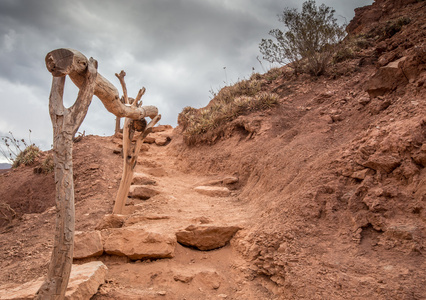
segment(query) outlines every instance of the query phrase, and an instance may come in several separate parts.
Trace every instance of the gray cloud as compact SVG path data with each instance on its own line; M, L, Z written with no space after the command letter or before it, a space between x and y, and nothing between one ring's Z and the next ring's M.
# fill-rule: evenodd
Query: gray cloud
M33 130L32 137L46 148L50 146L52 138L50 121L48 113L48 99L51 82L51 77L44 64L44 57L51 50L64 47L77 49L87 56L92 56L99 61L99 72L119 88L119 84L113 73L125 69L129 95L135 95L143 85L148 89L143 103L157 106L163 116L161 123L176 125L177 114L186 106L202 107L207 104L211 96L209 92L249 76L253 67L258 73L263 71L255 56L260 56L258 45L261 39L267 37L269 29L281 27L277 17L285 7L301 7L301 1L256 0L148 0L142 1L132 0L116 1L108 0L76 1L54 0L1 0L0 8L0 135L12 130L16 136L26 136L29 128ZM86 134L113 134L114 117L106 111L95 96L80 131L86 130ZM336 15L342 15L349 21L353 16L353 8L370 4L373 0L349 1L326 0L325 4L336 8ZM68 79L65 97L68 106L75 100L77 91ZM267 69L270 63L263 62Z

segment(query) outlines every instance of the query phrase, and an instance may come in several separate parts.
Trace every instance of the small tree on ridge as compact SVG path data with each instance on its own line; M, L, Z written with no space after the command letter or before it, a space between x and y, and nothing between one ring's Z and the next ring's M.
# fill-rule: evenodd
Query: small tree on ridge
M337 20L334 16L335 10L323 4L317 7L314 0L309 0L303 3L302 12L298 13L296 9L285 8L283 12L279 17L279 21L284 23L288 30L284 32L279 29L273 29L268 33L276 39L276 43L270 39L262 39L259 47L264 59L270 62L276 62L281 64L292 63L296 73L303 72L307 72L315 76L318 76L324 73L332 57L336 50L336 45L342 40L345 35L344 26L339 26ZM303 65L302 61L306 65L306 69Z

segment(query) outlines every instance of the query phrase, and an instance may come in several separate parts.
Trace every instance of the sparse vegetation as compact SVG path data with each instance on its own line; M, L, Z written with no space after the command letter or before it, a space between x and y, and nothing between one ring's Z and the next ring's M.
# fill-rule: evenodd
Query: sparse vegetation
M198 109L190 107L185 107L178 117L178 124L183 127L184 135L189 141L195 137L209 132L213 133L223 125L228 123L243 115L253 111L264 110L272 107L277 104L279 98L277 94L261 91L262 83L264 82L263 78L272 80L277 78L281 73L278 68L262 76L256 73L252 75L250 80L243 80L232 86L225 87L217 94L206 108Z
M337 24L337 20L334 16L335 10L323 4L317 7L314 0L310 0L303 3L302 13L298 13L296 9L285 8L279 19L287 28L286 33L277 28L272 30L268 33L275 38L276 42L271 39L262 39L259 47L264 59L273 63L276 62L282 64L290 63L294 69L296 74L303 72L316 76L322 75L326 70L330 61L337 49L337 44L345 37L344 25L341 26Z
M12 168L15 168L21 165L28 165L32 164L39 155L41 151L35 144L31 143L31 139L29 135L29 143L26 142L25 139L16 139L11 131L9 134L11 136L3 136L2 140L6 148L6 151L0 145L0 150L2 154L8 161L12 163ZM30 135L32 130L29 130Z
M385 26L383 30L383 34L382 34L384 39L392 37L394 35L400 31L404 25L408 25L411 21L411 19L407 17L401 17L393 21L388 21Z
M37 146L33 145L29 145L21 152L17 155L13 162L12 167L12 168L16 168L20 166L21 165L29 165L33 163L37 157L39 157L41 151Z
M42 161L41 165L41 169L42 173L46 174L52 172L53 172L54 168L54 163L53 156L54 155L50 154Z
M390 38L394 35L400 31L401 31L402 27L411 23L411 19L408 17L401 17L396 19L388 21L384 24L380 26L373 28L370 32L366 33L368 38L372 38L377 41L381 41Z

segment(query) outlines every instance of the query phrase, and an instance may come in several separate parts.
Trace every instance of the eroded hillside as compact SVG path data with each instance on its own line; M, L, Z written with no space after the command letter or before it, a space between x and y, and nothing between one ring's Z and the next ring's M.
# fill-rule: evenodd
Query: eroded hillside
M290 68L284 67L263 75L255 74L245 84L251 98L243 101L259 100L262 110L249 108L228 122L209 130L207 126L189 134L182 125L173 130L155 133L152 138L161 136L166 142L157 146L152 139L142 153L136 170L146 175L142 185L154 191L143 200L133 197L129 198L120 225L110 226L130 231L140 228L173 237L177 231L207 226L229 226L239 229L228 245L211 251L202 251L177 243L172 257L164 259L138 259L103 251L95 257L74 260L77 265L94 260L102 261L109 269L104 282L93 299L419 299L426 298L425 244L426 230L426 88L426 3L422 1L400 1L376 0L373 5L356 10L356 16L349 25L346 50L339 53L327 75L316 78L305 75L295 76ZM52 175L35 174L32 167L22 167L0 176L0 184L8 203L18 211L18 216L2 228L0 251L0 287L22 284L46 274L53 237L54 215L52 188L46 194L50 209L32 212L26 198L40 202L46 185L54 184ZM111 210L121 174L120 140L113 137L104 138L88 136L74 146L77 230L83 232L100 231L106 241L117 228L99 229L99 223ZM230 194L209 196L196 191L198 186L216 186ZM206 115L218 99L213 99L207 107L198 111Z

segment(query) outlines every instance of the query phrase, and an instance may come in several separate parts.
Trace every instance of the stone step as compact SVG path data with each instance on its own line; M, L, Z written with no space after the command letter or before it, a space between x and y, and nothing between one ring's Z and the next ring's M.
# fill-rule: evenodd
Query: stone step
M201 194L206 195L212 197L226 197L230 195L231 193L229 189L225 187L215 186L197 186L199 187L195 187L194 190Z
M100 261L94 261L80 265L73 265L65 298L67 300L81 300L90 299L97 291L100 285L104 283L108 268ZM25 300L33 299L36 293L44 281L43 277L21 285L9 285L0 287L0 300Z
M200 250L211 250L219 248L224 246L230 241L237 231L241 229L240 227L232 226L218 226L208 224L210 225L191 225L184 229L176 233L177 242L183 245L192 247L196 248Z
M124 228L115 228L102 231L103 239L104 252L111 255L126 256L132 260L170 258L174 257L175 248L177 243L175 234L146 229L141 227L128 227Z
M143 200L147 200L159 194L160 194L160 192L152 188L144 186L145 185L132 185L131 187L130 185L129 196L129 197L134 198L142 199Z

